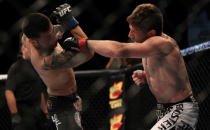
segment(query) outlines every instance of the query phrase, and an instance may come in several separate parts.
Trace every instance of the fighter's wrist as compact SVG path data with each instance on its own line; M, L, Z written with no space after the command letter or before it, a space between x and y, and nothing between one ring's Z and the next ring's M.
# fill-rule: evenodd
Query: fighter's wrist
M87 38L81 38L78 43L79 49L82 51L86 51L88 49L87 42Z
M142 75L147 82L147 78L145 70L144 72L143 70Z
M72 19L66 24L68 25L66 25L68 30L72 30L73 29L78 25L79 25L79 23L73 16Z

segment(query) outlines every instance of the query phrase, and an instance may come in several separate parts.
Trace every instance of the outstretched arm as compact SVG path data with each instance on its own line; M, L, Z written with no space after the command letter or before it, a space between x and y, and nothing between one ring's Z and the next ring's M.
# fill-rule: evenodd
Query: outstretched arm
M87 40L87 48L94 50L97 53L104 56L109 57L121 58L125 57L130 58L139 58L151 56L156 55L158 55L162 53L169 53L169 51L167 51L172 49L169 49L171 45L165 40L163 38L156 36L158 37L152 37L141 43L123 43L115 41L107 40Z
M85 50L89 49L93 50L97 53L106 57L123 58L139 58L162 54L166 55L170 52L173 47L168 40L166 40L163 38L159 36L154 36L141 43L122 43L117 41L105 40L90 40L83 38L79 40L78 40L71 38L68 39L64 41L65 46L69 49L78 48L82 51Z
M79 25L77 26L73 29L72 28L71 33L75 38L79 39L83 38L87 38L87 36L84 32Z
M87 36L84 32L79 25L77 26L73 29L71 31L72 35L76 38L78 39L87 38ZM88 55L87 56L87 60L84 61L86 61L90 59L94 56L94 51L91 49L87 49L87 50L83 52L79 52L83 54L79 54L82 56L84 54Z

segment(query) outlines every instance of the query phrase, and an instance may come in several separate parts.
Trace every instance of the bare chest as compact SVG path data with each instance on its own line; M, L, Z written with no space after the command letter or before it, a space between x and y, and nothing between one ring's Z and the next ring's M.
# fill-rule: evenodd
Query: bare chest
M36 57L34 57L30 60L32 60L32 63L35 69L36 70L43 81L47 86L48 88L55 89L61 89L66 87L67 86L75 86L76 83L74 82L75 80L74 72L73 72L72 68L55 69L44 69L43 64L43 58L42 58L38 56Z
M161 67L162 62L160 58L143 58L142 61L145 72L148 74L152 73L156 73L157 69L157 68Z
M162 64L162 63L161 59L157 58L145 58L143 59L142 59L144 70L146 73L147 78L147 82L150 87L151 90L152 88L152 91L159 91L161 86L162 87L167 86L166 84L167 84L164 79L167 79L160 73L165 73L162 71L166 71L163 69L164 67Z

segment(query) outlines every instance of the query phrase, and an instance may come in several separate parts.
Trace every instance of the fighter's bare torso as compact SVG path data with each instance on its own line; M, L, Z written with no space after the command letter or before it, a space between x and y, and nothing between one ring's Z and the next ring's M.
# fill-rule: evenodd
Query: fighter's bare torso
M76 85L75 76L72 68L53 69L45 69L44 60L45 57L40 56L37 51L32 45L31 48L31 60L34 67L39 74L42 79L47 86L48 88L48 93L52 95L63 96L71 94L75 92L76 90ZM60 47L58 43L57 46L54 51L53 53L57 53L59 51L63 51L61 47Z
M43 39L50 36L52 38L54 38L53 41L45 40L41 42L40 42L36 39L28 39L24 33L21 40L25 45L28 50L28 54L29 56L32 64L47 87L48 94L56 96L64 96L69 95L75 92L76 92L77 88L76 85L75 76L72 68L73 68L82 64L92 58L94 54L94 52L89 50L83 52L77 51L67 51L63 49L57 41L52 32L54 31L52 23L50 26L50 31L41 33L40 36L39 40ZM71 30L72 35L76 38L81 39L79 38L84 38L88 37L86 35L79 26L76 26L75 28Z
M165 35L161 36L168 40L169 40L169 42L173 47L169 54L161 54L149 57L146 57L142 59L143 65L147 75L147 80L151 91L154 95L159 103L174 103L180 101L184 99L191 94L192 94L192 92L189 80L187 75L187 71L185 68L185 64L178 47L175 41L171 38Z

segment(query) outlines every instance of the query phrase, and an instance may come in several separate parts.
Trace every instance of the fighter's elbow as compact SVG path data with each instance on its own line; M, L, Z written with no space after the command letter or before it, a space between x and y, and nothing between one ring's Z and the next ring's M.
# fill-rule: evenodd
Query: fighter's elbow
M92 49L90 52L90 57L92 58L94 55L95 53Z
M119 50L113 50L108 52L103 56L108 57L118 58L123 57L123 51ZM102 55L103 55L103 54L102 53Z
M117 58L126 57L126 51L123 49L117 49L112 51L111 50L108 54L107 52L108 56L108 57L112 57Z
M92 50L90 50L88 54L87 60L89 60L94 57L95 52Z

